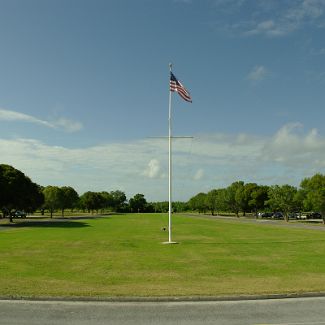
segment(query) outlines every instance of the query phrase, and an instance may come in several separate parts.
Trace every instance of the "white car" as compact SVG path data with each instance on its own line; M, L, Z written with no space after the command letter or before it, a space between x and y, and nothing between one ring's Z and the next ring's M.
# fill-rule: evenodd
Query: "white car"
M24 211L15 210L17 211L15 211L12 213L11 214L12 217L17 217L26 218L26 214L27 215Z

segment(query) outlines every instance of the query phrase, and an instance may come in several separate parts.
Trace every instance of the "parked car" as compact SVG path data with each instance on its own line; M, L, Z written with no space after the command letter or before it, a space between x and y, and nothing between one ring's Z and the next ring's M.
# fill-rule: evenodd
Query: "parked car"
M284 217L282 213L280 212L276 212L273 214L273 218L276 219L284 219Z
M299 219L299 213L297 212L292 212L288 214L288 218L291 219Z
M27 215L24 211L17 210L11 213L12 218L13 217L17 217L18 219L18 217L22 218L26 218L26 214Z
M274 215L273 214L272 212L261 212L263 213L259 213L259 216L262 218L270 218Z
M313 212L307 215L308 220L309 219L322 219L322 215L318 212Z
M306 220L307 218L307 214L305 213L301 213L297 215L297 219L302 220Z

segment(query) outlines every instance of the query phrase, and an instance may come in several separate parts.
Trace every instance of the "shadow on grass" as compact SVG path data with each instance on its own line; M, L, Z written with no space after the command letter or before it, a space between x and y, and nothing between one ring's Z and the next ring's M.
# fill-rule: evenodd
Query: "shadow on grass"
M27 217L23 219L19 218L13 218L13 220L23 220L28 221L26 220L35 221L37 220L42 221L54 221L52 222L58 221L77 220L89 220L104 219L102 218L109 219L112 215L116 215L118 214L109 213L111 214L92 215L88 215L82 216L83 215L78 215L70 216L72 215L64 216L65 217L54 215L51 219L50 216L44 215L45 216L37 215L27 216Z
M8 228L6 229L15 228L33 227L48 228L75 228L90 227L90 225L86 223L78 221L60 220L55 219L53 220L49 220L39 221L29 220L16 222L0 225L0 228Z

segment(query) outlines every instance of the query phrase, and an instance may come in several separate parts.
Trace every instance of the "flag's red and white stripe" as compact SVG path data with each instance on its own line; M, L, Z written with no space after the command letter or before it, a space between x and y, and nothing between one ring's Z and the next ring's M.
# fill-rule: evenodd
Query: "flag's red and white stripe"
M170 82L170 91L175 92L177 92L185 101L192 102L192 100L190 94L177 78L174 76L172 72L171 71Z

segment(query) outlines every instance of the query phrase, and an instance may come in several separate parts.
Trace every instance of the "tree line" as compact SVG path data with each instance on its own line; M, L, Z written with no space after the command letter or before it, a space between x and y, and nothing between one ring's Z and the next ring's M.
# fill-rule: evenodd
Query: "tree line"
M22 210L28 213L32 213L39 209L44 213L47 210L52 218L54 212L60 210L63 217L66 209L74 210L75 209L86 211L90 213L106 210L120 212L150 212L154 210L145 198L143 194L137 194L128 200L124 192L119 190L107 192L106 191L98 192L88 191L80 196L74 188L70 186L49 186L43 187L31 181L31 179L22 172L9 165L4 164L0 164L0 208L1 212L0 217L9 217L11 222L15 211Z
M244 215L249 212L257 215L258 211L278 211L284 214L284 220L288 221L290 213L295 213L303 211L319 211L325 224L325 175L317 173L313 176L302 180L299 188L287 184L283 185L275 185L271 186L263 185L259 185L255 183L245 183L242 181L238 181L225 188L213 189L207 193L199 193L191 198L188 203L191 209L200 212L205 212L209 211L212 215L219 212L228 212L235 213L238 217L240 212Z
M31 181L31 179L22 172L9 165L0 164L0 208L3 216L8 216L12 222L12 210L23 210L30 214L40 208L42 212L49 211L52 218L54 212L60 210L63 217L66 209L72 210L77 209L92 213L106 210L118 212L168 212L168 202L148 202L143 194L138 193L128 200L124 192L119 190L96 192L88 191L80 196L71 186L49 186L43 187ZM239 214L253 213L257 215L258 211L281 211L284 215L285 220L289 221L289 213L304 211L320 211L325 224L325 175L319 174L302 180L299 188L287 184L270 186L253 183L235 182L225 188L213 189L206 193L201 192L192 197L188 202L173 202L172 208L173 212L196 211L205 213L209 211L212 215L222 212L229 212Z

